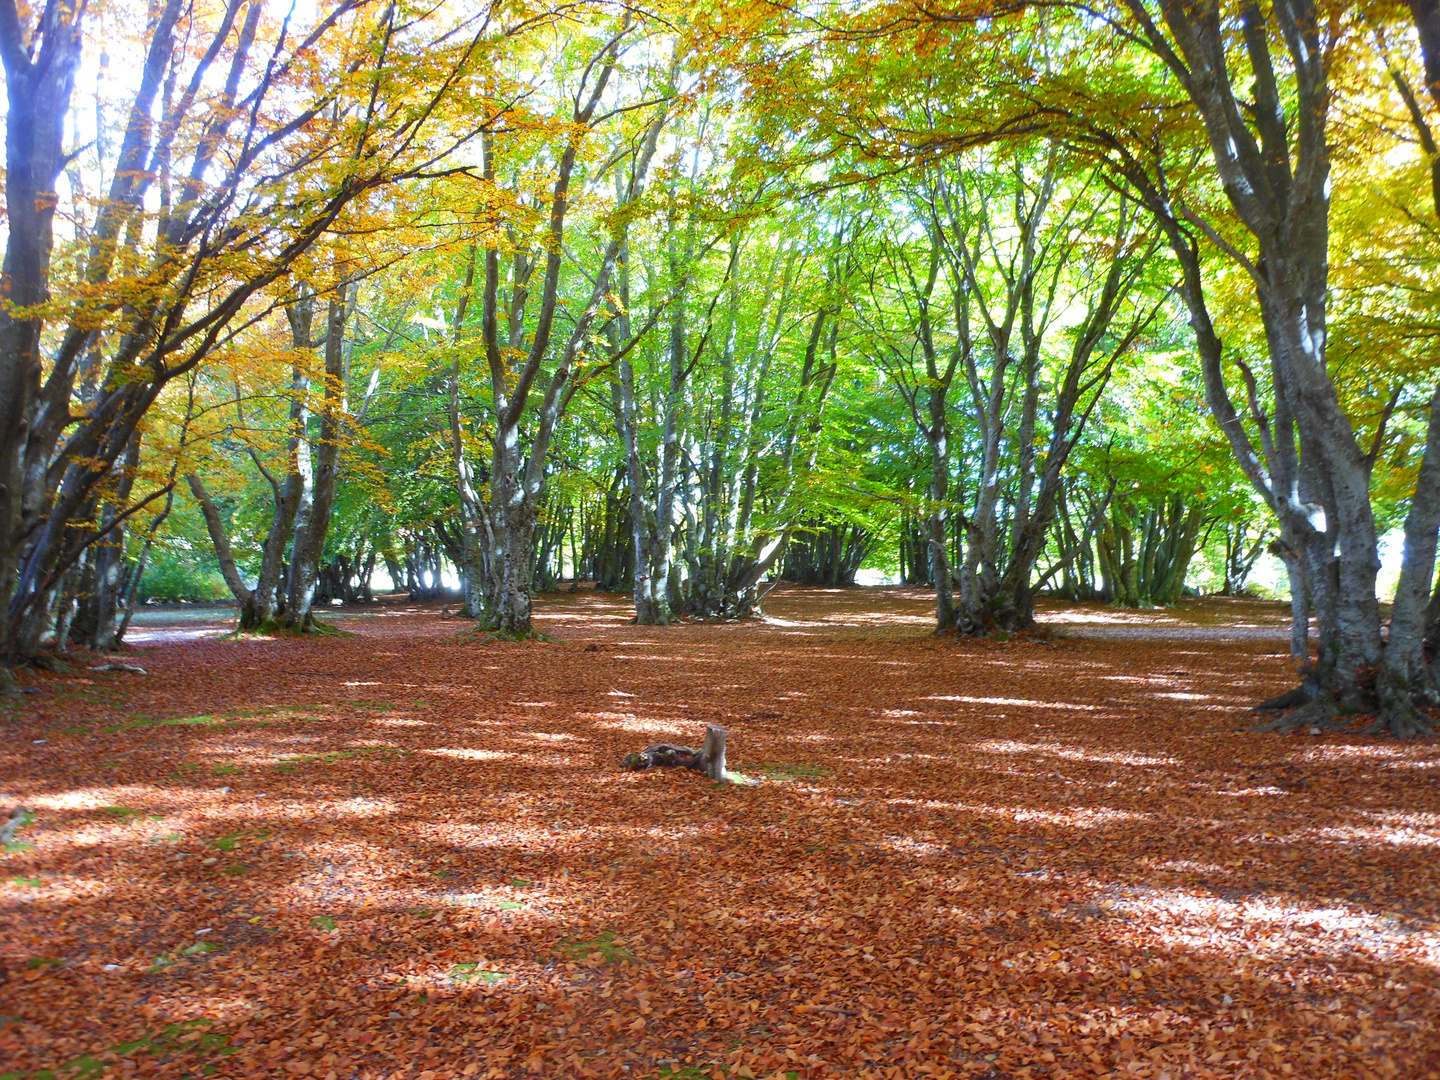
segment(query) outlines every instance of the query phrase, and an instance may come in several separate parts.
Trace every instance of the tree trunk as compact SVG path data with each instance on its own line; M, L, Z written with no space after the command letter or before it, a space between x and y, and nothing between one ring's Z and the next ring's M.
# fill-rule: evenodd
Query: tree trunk
M44 362L40 345L44 319L38 312L48 299L57 181L65 166L64 127L82 51L83 8L49 18L48 6L43 26L30 33L13 12L0 26L0 58L4 65L7 93L5 191L7 236L0 287L0 453L0 647L7 661L14 659L13 604L26 537L25 495L32 428L32 408L41 393ZM0 662L0 692L14 688L8 667Z
M246 587L236 564L222 517L198 474L192 471L186 475L186 481L202 513L219 563L222 575L242 612L251 609L252 599L251 590Z
M325 382L322 398L319 437L309 514L301 527L297 527L294 541L285 625L291 630L308 631L314 628L312 608L319 564L329 527L337 488L343 402L345 394L345 334L347 319L357 293L357 286L343 281L329 300L324 348Z

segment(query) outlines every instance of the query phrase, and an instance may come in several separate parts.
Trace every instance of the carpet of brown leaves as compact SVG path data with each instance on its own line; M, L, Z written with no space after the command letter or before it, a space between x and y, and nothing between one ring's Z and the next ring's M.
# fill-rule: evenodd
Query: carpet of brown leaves
M0 864L0 1075L362 1077L848 1077L1440 1077L1440 743L1250 735L1248 706L1290 682L1278 606L1207 601L1180 613L1047 610L1053 640L947 642L927 636L928 601L915 590L777 591L763 623L634 628L622 598L583 592L542 600L538 625L558 643L483 644L434 610L395 605L341 623L352 635L304 640L168 640L157 634L126 657L149 671L26 676L38 693L0 707L0 810L34 809ZM730 766L764 783L719 789L697 773L621 773L621 756L654 741L700 742L707 721L730 730Z

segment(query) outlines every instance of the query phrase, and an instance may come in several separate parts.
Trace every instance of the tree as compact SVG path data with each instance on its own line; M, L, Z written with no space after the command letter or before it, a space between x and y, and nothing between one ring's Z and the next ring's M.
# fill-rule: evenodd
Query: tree
M312 23L267 21L263 4L232 0L220 10L199 10L171 0L156 6L137 46L139 75L114 158L98 163L110 174L108 193L80 234L59 278L54 272L56 185L69 157L61 146L87 9L52 3L24 15L8 0L0 6L0 52L7 69L7 289L0 325L0 380L8 422L0 437L0 631L8 663L32 654L45 628L55 588L99 533L94 524L106 477L132 446L142 419L163 392L264 313L264 295L358 198L383 186L444 170L443 158L495 115L492 102L454 126L435 122L487 40L489 19L402 21L395 6L344 0L315 12ZM81 417L71 416L76 386L94 388ZM78 219L85 221L83 188L70 185ZM165 494L154 492L119 513L128 515Z

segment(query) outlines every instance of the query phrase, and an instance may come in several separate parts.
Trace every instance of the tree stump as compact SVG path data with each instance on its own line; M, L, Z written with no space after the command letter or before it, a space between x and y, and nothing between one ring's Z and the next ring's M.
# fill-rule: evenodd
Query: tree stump
M727 729L714 725L707 725L705 741L702 748L701 757L706 772L710 779L717 782L723 782L726 778L726 747Z
M622 767L628 771L639 771L651 768L684 768L704 773L716 782L733 781L726 769L726 749L727 729L714 725L707 725L704 745L699 749L665 743L655 744L625 757Z

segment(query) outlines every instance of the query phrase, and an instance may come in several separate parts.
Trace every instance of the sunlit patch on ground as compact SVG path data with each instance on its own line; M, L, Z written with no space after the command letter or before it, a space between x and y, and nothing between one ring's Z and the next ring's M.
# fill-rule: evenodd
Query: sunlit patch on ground
M224 612L142 626L145 675L33 676L36 690L0 721L0 817L19 802L35 811L0 858L0 1065L26 1077L92 1056L115 1075L340 1078L703 1077L1095 1079L1440 1077L1440 743L1249 735L1242 709L1291 682L1283 605L1205 600L1172 612L1041 605L1053 638L956 641L928 633L934 600L920 589L781 589L767 597L765 622L635 627L624 597L583 592L540 599L537 613L552 642L490 645L457 640L458 622L420 604L375 608L345 618L351 636L302 641L209 642ZM729 729L730 766L763 783L722 788L689 771L620 772L622 755L659 740L698 744L709 722Z

